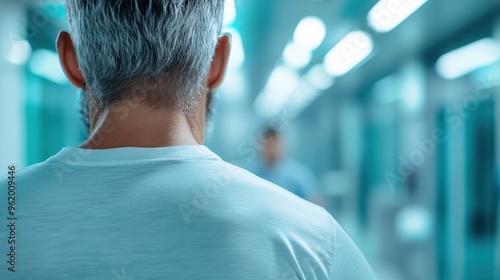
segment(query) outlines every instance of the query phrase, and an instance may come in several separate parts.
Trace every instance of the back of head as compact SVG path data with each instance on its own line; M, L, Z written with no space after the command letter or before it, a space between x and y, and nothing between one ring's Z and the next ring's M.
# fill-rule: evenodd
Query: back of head
M66 0L66 6L71 34L78 59L80 70L85 80L84 88L100 106L107 106L117 100L121 100L140 94L144 97L142 101L156 107L168 107L185 110L189 110L203 86L204 79L208 71L221 29L225 0Z

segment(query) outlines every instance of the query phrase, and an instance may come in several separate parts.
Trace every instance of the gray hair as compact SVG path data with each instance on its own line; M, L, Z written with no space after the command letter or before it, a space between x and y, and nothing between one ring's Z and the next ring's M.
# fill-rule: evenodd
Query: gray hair
M129 98L138 90L147 92L143 101L155 107L171 107L184 110L191 106L202 88L203 82L208 72L222 26L224 7L224 0L67 0L66 7L71 33L81 72L86 80L85 88L100 106L110 106L114 101Z

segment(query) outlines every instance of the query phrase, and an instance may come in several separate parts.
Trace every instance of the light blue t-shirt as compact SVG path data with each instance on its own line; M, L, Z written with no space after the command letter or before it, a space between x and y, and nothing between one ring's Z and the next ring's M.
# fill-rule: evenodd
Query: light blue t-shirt
M0 279L34 279L39 280L72 279L111 279L115 280L166 279L225 279L230 280L323 279L375 279L372 270L359 250L339 225L325 210L222 160L204 146L179 146L162 148L125 148L102 150L90 150L66 148L46 161L15 173L15 211L11 217L7 211L8 177L0 176L0 217L3 225L0 229ZM7 241L12 233L15 239L15 263L7 263L11 245ZM13 232L8 226L8 217L16 218ZM14 264L16 273L7 270Z

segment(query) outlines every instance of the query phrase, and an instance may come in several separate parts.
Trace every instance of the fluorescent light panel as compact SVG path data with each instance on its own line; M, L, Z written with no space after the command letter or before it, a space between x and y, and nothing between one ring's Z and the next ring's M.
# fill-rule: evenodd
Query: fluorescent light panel
M326 33L326 27L324 23L320 18L314 16L306 17L300 21L294 33L294 42L302 49L311 51L317 48L323 41L325 37Z
M31 54L32 50L31 46L29 42L23 39L19 40L18 40L13 43L9 54L7 58L7 61L17 65L24 65L28 60Z
M373 52L373 42L370 35L363 31L358 30L350 33L346 36L326 55L324 63L326 72L335 77L343 76L359 64Z
M60 65L58 55L54 52L46 49L42 49L34 52L29 64L29 68L31 72L39 76L58 84L67 84L68 81Z
M459 78L474 71L475 70L493 63L500 60L500 43L492 38L485 38L455 50L444 55L439 58L436 65L436 70L441 77L445 79L451 80Z
M228 26L234 23L237 14L236 11L235 1L233 0L225 0L225 6L223 20L223 24L224 26Z
M325 90L331 87L334 83L334 78L332 77L326 73L324 65L320 64L318 64L311 68L308 73L304 76L304 80L311 86L311 88L315 89L319 91Z
M286 111L287 115L292 116L297 116L315 100L319 97L324 90L330 87L334 84L334 78L327 74L324 69L323 65L319 64L310 69L309 72L302 77L297 87L294 91L291 97L288 101L286 105Z
M299 80L298 72L286 66L277 66L274 70L270 77L266 86L263 91L256 100L256 108L264 117L270 117L279 113L294 91L298 84Z
M312 56L312 55L311 51L303 49L301 47L294 43L289 43L285 49L284 53L283 54L284 63L293 68L301 68L307 66L311 60Z
M286 105L286 116L294 117L298 115L314 101L321 93L321 91L314 88L309 84L306 80L302 79L295 90L292 96Z
M381 0L372 8L368 14L368 23L372 29L380 33L383 33L391 31L416 11L424 4L429 0Z

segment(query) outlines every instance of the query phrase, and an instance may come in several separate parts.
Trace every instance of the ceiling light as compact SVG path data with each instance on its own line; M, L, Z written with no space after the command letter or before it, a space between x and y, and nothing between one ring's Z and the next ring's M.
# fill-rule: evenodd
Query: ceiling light
M294 41L300 48L311 51L317 48L323 41L325 37L326 33L326 27L323 21L317 17L312 16L304 18L300 21L295 31L294 36Z
M445 79L452 80L463 76L474 71L475 70L493 63L500 60L500 43L491 38L485 38L455 50L444 55L439 58L436 65L436 69L439 75Z
M7 58L7 61L17 65L24 65L28 60L31 54L32 50L31 46L29 42L23 39L19 40L18 40L13 43L11 48L10 53Z
M326 73L324 65L320 64L318 64L310 69L308 73L305 75L303 79L313 88L317 90L325 90L331 87L334 83L334 78L329 75Z
M234 0L225 0L225 5L223 21L223 25L226 26L233 24L236 18L237 13L236 12L236 8Z
M299 78L298 73L294 70L284 66L280 66L275 68L268 81L268 82L263 91L256 100L256 107L259 113L265 117L269 117L279 113L294 91L298 84Z
M285 49L283 56L284 62L289 66L293 68L301 68L307 66L311 60L312 56L311 51L300 48L299 46L294 43L289 43Z
M35 51L30 61L29 66L30 71L39 76L58 84L67 84L68 81L60 65L58 56L56 52L44 49Z
M346 36L326 55L324 63L325 67L327 73L335 77L341 76L347 73L362 62L373 52L373 41L369 34L363 31L358 30L350 33Z
M378 32L383 33L391 31L417 10L424 4L429 0L381 0L369 11L368 18L368 23L372 29Z

